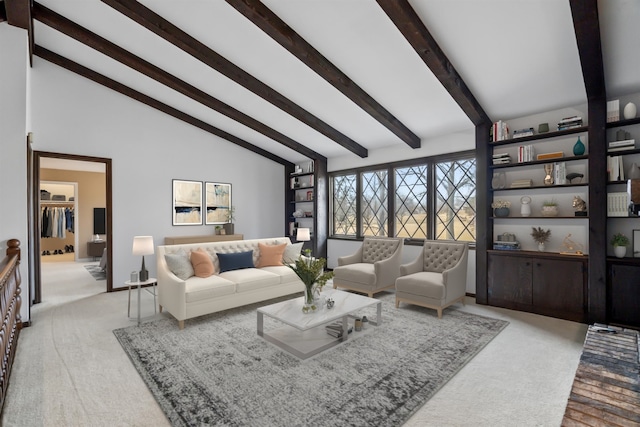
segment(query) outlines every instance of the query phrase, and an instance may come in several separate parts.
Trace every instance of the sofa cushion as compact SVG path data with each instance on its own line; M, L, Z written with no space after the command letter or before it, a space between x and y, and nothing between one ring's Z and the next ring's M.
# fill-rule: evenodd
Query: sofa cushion
M194 273L195 276L205 278L210 276L214 274L214 268L213 263L209 255L203 250L200 249L195 251L191 251L191 263L193 267Z
M165 260L170 271L180 279L185 280L194 275L194 270L188 255L183 249L181 249L173 253L169 253L165 254Z
M444 299L446 296L446 289L443 280L442 274L433 272L420 272L401 277L396 280L396 289L397 291L426 297L434 299Z
M267 245L262 243L258 243L259 251L259 257L258 262L256 266L258 268L270 266L282 266L283 255L285 251L287 244L273 245Z
M279 276L280 278L280 283L289 283L294 282L300 280L297 275L292 269L287 266L270 266L261 268L261 270L270 272Z
M354 263L356 264L351 264L334 268L334 280L338 281L342 280L360 283L372 286L376 283L375 265L368 263Z
M363 240L362 251L362 262L367 263L373 263L384 260L392 256L396 251L401 241L394 239L383 239L367 238Z
M262 269L250 268L246 269L232 270L220 274L220 277L235 283L236 285L236 292L239 293L253 290L280 284L280 276Z
M283 262L289 264L294 263L300 256L304 242L298 242L300 243L290 244L286 245L285 250L283 256Z
M193 277L186 282L185 295L185 299L186 303L191 303L210 299L226 295L230 295L235 293L236 289L235 283L216 275L212 275L206 278Z
M253 251L245 251L247 252L227 253L217 253L218 258L220 267L220 273L234 270L250 268L254 268L253 259Z

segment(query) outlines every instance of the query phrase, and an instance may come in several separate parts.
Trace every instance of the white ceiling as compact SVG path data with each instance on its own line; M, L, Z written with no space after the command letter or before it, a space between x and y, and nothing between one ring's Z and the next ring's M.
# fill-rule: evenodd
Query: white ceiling
M486 113L494 121L533 114L587 102L568 0L409 0L411 4ZM420 138L424 147L440 134L472 130L473 125L374 0L262 0L270 9ZM186 2L163 0L141 0L144 5L369 150L406 144L287 51L223 0L193 0ZM41 4L215 97L328 158L355 155L335 142L232 81L98 0L40 0ZM305 156L129 68L35 20L34 27L35 43L94 70L292 162L302 161ZM640 91L640 56L637 49L640 36L640 3L636 0L599 0L599 9L607 95L613 97Z

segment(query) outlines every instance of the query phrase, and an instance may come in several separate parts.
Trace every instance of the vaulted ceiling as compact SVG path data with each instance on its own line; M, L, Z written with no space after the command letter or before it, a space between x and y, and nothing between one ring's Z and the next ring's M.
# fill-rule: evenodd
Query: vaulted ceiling
M366 157L369 151L389 146L409 151L427 146L440 135L471 130L478 123L528 115L587 102L587 96L604 90L608 99L640 91L640 56L637 46L640 35L640 3L635 0L200 0L178 2L165 0L41 0L30 6L29 0L4 0L4 13L9 23L31 29L34 66L40 61L50 61L200 128L280 162L343 156Z

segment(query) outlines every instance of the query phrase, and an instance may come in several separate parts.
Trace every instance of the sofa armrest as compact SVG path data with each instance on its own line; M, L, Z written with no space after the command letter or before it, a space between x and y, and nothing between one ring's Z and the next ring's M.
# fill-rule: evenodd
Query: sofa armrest
M362 245L361 245L357 251L354 254L341 257L338 258L338 266L353 264L362 262L362 250L363 252Z
M378 287L394 284L396 279L400 276L400 265L402 257L402 250L403 244L401 241L396 251L388 258L375 262L374 267Z
M457 264L451 268L443 271L443 281L447 290L447 294L446 298L447 302L456 298L460 295L464 295L466 292L466 285L468 262L468 246L465 245L465 248L463 254Z
M416 273L423 271L423 267L424 261L423 252L421 251L418 257L413 261L409 263L400 266L400 275L403 276Z
M160 305L170 313L178 320L182 320L186 319L186 282L173 274L169 269L164 257L164 253L158 253L157 260L157 271L158 301Z

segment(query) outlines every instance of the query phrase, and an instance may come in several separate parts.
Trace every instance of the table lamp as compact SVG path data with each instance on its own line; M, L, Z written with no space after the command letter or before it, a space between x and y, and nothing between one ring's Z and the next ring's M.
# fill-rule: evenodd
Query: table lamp
M148 280L148 272L145 267L144 255L149 255L154 254L154 245L152 236L135 236L133 242L133 247L132 251L133 255L138 255L142 256L142 262L141 269L139 273L139 281L144 282Z
M296 240L302 242L310 241L311 240L310 233L310 229L308 228L298 228L297 231L296 236ZM304 251L307 257L311 257L311 249L305 249Z

